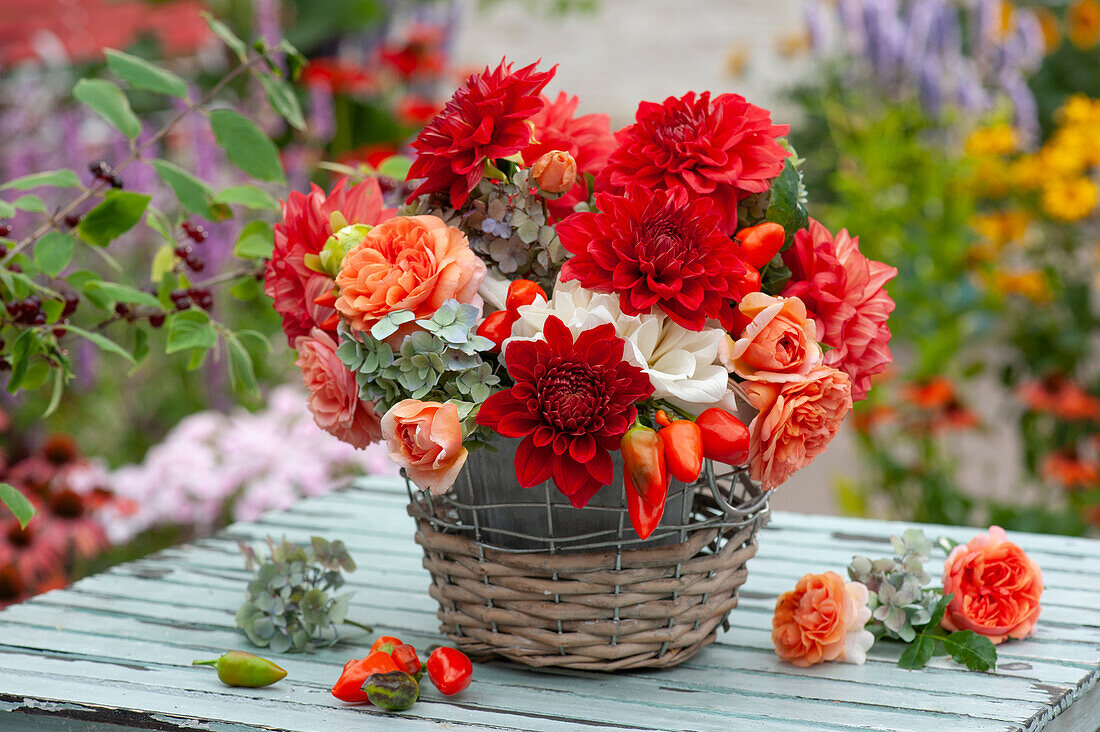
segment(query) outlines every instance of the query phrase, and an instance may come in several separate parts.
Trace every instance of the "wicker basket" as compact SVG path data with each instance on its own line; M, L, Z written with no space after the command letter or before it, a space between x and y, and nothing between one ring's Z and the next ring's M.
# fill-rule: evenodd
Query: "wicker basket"
M756 534L768 519L767 495L740 468L718 473L708 461L698 484L670 489L665 517L655 533L644 542L631 532L620 480L618 506L587 506L584 511L609 512L611 528L578 533L568 521L554 518L561 511L577 512L561 502L551 483L521 492L522 500L467 503L456 493L436 496L409 488L409 512L417 521L416 540L425 552L424 565L432 575L431 595L438 601L441 629L464 652L479 659L496 655L531 666L611 671L628 668L669 667L682 663L711 642L737 603L737 591L747 578L746 562L756 553ZM514 530L515 525L530 526L537 515L549 530L544 537ZM512 517L507 526L494 525L489 516L500 522L502 516ZM670 505L683 506L683 512L668 511ZM611 486L600 492L614 495Z

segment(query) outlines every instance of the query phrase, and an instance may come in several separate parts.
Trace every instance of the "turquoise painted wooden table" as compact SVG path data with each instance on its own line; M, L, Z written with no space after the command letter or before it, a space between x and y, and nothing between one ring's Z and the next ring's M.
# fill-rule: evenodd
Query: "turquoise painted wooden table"
M341 646L313 654L280 656L289 678L269 689L251 690L223 687L209 669L190 667L191 660L249 646L233 627L246 576L236 544L239 539L257 542L268 534L303 541L313 534L345 539L357 561L351 617L424 647L441 641L419 547L412 540L413 522L405 513L405 488L394 480L368 480L349 490L314 499L253 524L236 524L217 536L133 562L0 612L0 730L276 730L546 730L769 730L1096 730L1100 723L1100 542L1021 534L1013 536L1042 566L1046 583L1041 620L1034 638L1002 646L997 673L973 673L943 660L920 672L897 669L897 646L876 645L864 667L832 663L802 671L777 661L768 635L775 597L806 571L842 570L853 554L888 555L887 537L906 528L901 524L779 513L763 533L729 631L688 663L674 670L615 674L533 671L505 663L478 664L473 685L460 696L446 700L431 690L406 714L385 717L376 710L341 706L327 691L346 659L363 653L369 637L350 627ZM975 530L934 527L928 533L967 541Z

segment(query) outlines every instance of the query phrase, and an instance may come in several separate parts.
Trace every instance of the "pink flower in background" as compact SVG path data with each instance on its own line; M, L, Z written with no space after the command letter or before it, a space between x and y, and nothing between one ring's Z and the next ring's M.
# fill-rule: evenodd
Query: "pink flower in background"
M422 490L428 490L436 494L444 493L451 488L466 460L469 451L463 446L463 434L456 404L425 402L414 399L406 399L396 404L383 416L381 425L393 462L405 470L410 480Z
M831 347L825 354L823 363L846 372L852 380L852 398L857 401L864 399L870 387L871 376L883 372L892 361L889 345L891 334L886 321L896 305L884 288L885 284L898 274L896 268L865 258L859 250L857 237L851 237L844 228L834 236L820 223L811 219L808 228L796 232L792 247L783 254L784 263L792 270L792 279L781 294L787 297L798 297L805 303L817 325L817 335L822 343Z
M310 393L309 406L319 427L340 439L362 449L381 436L379 419L371 404L360 399L355 375L347 369L336 355L337 342L328 334L316 328L307 336L299 336L293 346L298 352L296 363L302 371L303 381Z
M741 385L749 404L759 412L749 425L751 478L762 483L765 489L775 489L824 451L837 432L843 419L852 410L851 383L846 373L822 365L807 375L804 380L785 383L749 381Z

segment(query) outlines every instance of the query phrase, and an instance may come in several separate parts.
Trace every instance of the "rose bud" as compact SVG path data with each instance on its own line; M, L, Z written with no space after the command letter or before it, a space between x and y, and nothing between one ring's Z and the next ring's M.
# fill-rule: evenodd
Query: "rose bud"
M577 174L577 165L575 159L566 151L551 151L544 154L536 160L531 169L532 177L541 189L549 193L563 193L571 189L576 182Z

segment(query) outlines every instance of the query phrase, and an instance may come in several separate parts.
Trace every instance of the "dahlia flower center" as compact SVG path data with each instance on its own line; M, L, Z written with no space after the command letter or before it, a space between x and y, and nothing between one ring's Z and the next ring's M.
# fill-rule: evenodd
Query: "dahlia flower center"
M683 142L694 138L697 134L695 125L687 120L676 120L671 123L664 125L656 130L655 136L662 142L677 143Z
M653 222L635 234L639 268L643 274L657 276L659 280L661 275L674 275L679 272L683 264L693 260L697 247L697 242L693 237L686 235L684 231L673 222L668 220Z
M604 386L598 375L589 365L581 363L569 363L551 367L541 379L538 388L541 412L547 421L558 431L575 434L586 432L589 427L599 427L595 423L603 419L599 415L606 400Z

